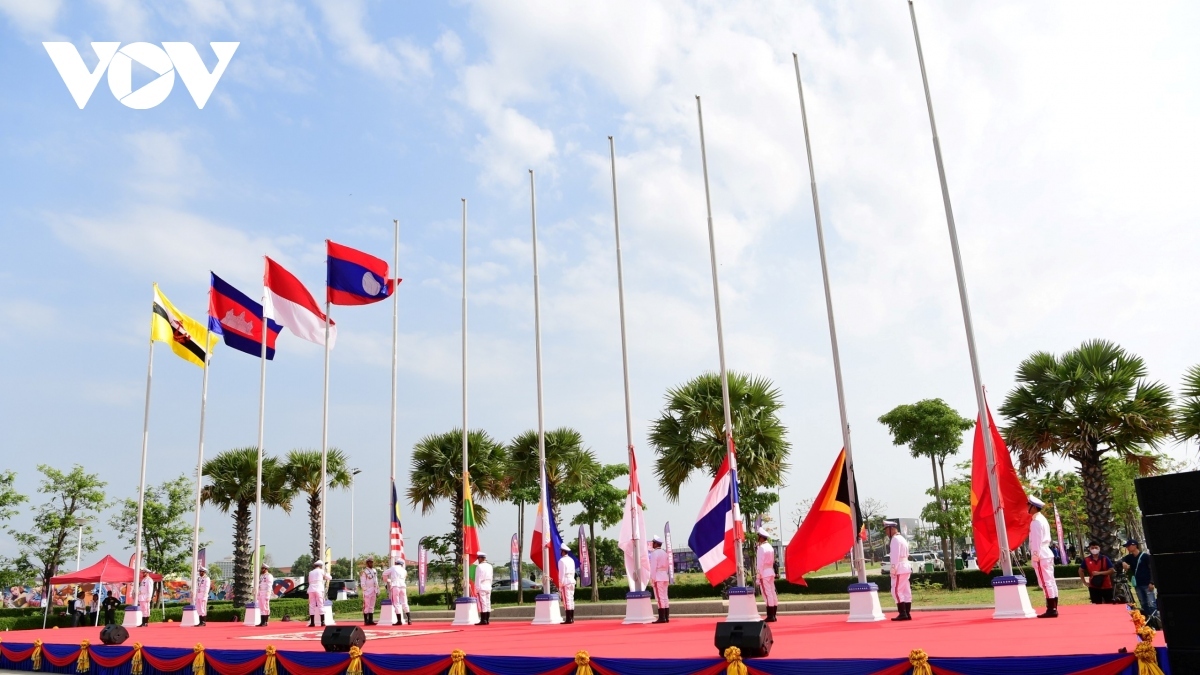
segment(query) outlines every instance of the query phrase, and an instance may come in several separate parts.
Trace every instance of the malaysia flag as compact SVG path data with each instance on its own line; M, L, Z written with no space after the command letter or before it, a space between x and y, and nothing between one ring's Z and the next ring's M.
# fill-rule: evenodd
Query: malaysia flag
M319 344L325 345L326 323L327 317L319 308L311 293L293 274L266 256L265 261L264 285L266 289L267 316L276 320L298 337ZM333 321L329 321L328 333L330 350L334 347L336 340L336 327Z
M216 275L212 273L209 300L209 331L222 336L224 342L228 347L258 357L262 354L262 306ZM273 360L275 353L275 344L282 327L273 320L267 319L267 360Z
M389 277L388 265L385 261L352 248L327 240L327 300L334 305L361 305L374 303L389 297L394 290L394 282Z
M710 583L715 587L736 572L736 555L739 524L732 505L737 501L737 483L736 470L731 470L728 454L719 469L706 497L689 538L689 546L698 558L701 567Z

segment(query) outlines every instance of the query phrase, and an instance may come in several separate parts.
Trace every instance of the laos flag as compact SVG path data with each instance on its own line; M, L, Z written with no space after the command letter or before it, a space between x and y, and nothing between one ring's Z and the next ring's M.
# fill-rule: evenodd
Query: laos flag
M374 303L389 297L394 290L394 283L389 277L388 264L383 260L346 246L327 240L327 300L334 305L361 305Z
M737 481L736 470L731 468L728 454L717 472L689 538L689 546L696 556L706 577L713 586L717 586L736 572L736 560L737 542L740 538L740 515L734 511L734 505L737 501Z
M262 352L263 316L262 306L216 275L211 273L211 285L209 299L209 331L222 336L225 344L229 347L260 358ZM276 339L283 326L268 318L267 323L267 345L266 354L268 360L274 359Z

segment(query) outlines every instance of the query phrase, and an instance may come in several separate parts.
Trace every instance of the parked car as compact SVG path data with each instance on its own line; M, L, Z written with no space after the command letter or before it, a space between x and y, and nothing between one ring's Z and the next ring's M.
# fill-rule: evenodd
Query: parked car
M539 583L522 577L521 582L521 588L526 591L535 590L540 591L542 587ZM509 590L511 587L511 581L507 579L494 581L492 587L493 591L500 590Z
M358 596L356 589L356 581L348 579L335 579L328 582L327 599L331 600L336 600L339 593L344 590L347 598L353 598ZM296 586L296 587L280 596L280 598L295 599L308 599L308 583L306 582Z
M925 564L929 562L933 563L935 571L943 571L945 568L944 562L932 554L927 552L917 552L909 554L909 561L914 572L921 572L925 571ZM890 554L885 554L881 566L881 574L890 574L891 569Z

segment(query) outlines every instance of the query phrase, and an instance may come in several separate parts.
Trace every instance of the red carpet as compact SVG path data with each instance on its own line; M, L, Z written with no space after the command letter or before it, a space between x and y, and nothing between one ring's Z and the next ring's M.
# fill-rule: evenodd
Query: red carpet
M846 623L845 615L783 616L772 627L775 643L771 658L899 658L917 647L936 657L960 657L1113 654L1123 647L1132 652L1137 641L1125 606L1067 606L1058 620L992 620L990 610L915 612L912 622ZM667 625L623 626L616 620L585 620L569 626L532 626L525 622L494 622L488 627L455 628L441 622L417 622L412 631L451 631L367 641L364 652L411 654L448 654L456 648L477 655L549 656L571 657L581 649L599 657L677 658L718 656L713 643L715 618L679 619ZM209 648L260 650L270 643L282 650L321 650L318 633L308 631L307 624L274 622L266 628L248 628L232 622L185 629L175 624L154 624L147 628L133 629L128 644L192 648L198 641ZM5 633L5 642L33 642L36 638L52 644L77 644L84 639L97 643L96 628L78 628ZM1164 646L1160 633L1154 644Z

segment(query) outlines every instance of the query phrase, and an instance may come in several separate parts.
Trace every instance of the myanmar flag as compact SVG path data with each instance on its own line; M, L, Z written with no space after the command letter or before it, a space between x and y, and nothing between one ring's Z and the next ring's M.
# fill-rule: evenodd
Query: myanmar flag
M987 473L986 453L982 429L977 419L973 446L971 503L973 535L979 569L989 571L999 562L1001 554L996 527L995 509L992 502L990 482ZM1031 517L1028 512L1027 496L1014 468L1006 445L992 418L991 413L987 410L990 434L992 438L997 479L1003 508L1009 549L1014 550L1021 545L1027 536Z
M176 355L203 368L207 354L219 339L218 335L210 333L206 324L197 321L178 311L162 293L155 283L153 287L154 296L152 308L151 340L169 344Z
M480 549L470 487L469 472L464 481L463 524L463 554L469 569L469 577L473 582L475 569L476 555ZM472 596L472 589L469 585L466 591L466 596Z
M854 547L854 536L861 530L862 522L852 524L849 491L849 479L844 450L839 454L835 463L813 505L786 549L786 574L788 581L801 585L806 585L802 575L819 569L844 557Z

